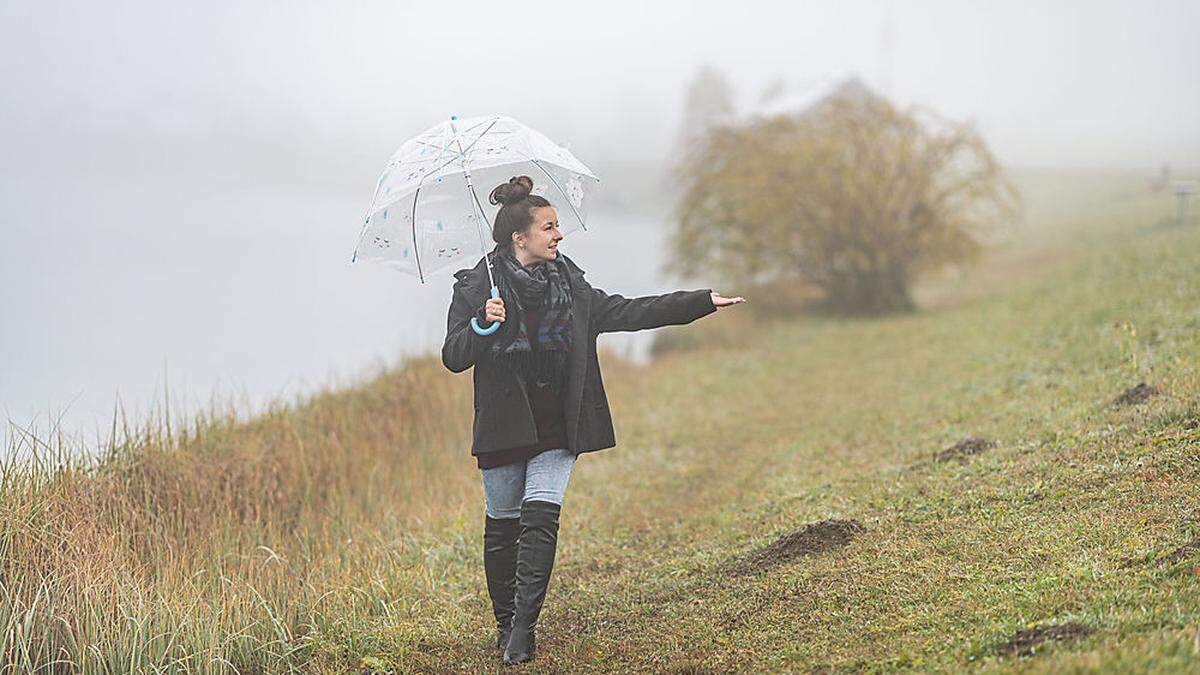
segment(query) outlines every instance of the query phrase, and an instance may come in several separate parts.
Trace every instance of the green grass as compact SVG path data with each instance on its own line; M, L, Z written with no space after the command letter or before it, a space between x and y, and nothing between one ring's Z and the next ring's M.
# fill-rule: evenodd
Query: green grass
M1200 535L1200 228L1162 227L1170 197L1148 194L1129 176L1090 176L1067 183L1061 176L1029 179L1027 217L977 270L928 280L925 311L875 320L806 316L760 319L741 305L664 334L663 357L643 368L603 356L619 447L579 459L564 503L558 557L530 671L863 671L1200 672L1200 548L1169 555ZM0 525L3 651L16 672L32 671L56 651L86 670L238 671L486 671L498 667L481 561L483 506L477 470L465 451L470 380L420 360L358 390L324 395L244 425L199 425L188 441L132 440L110 463L127 471L78 468L43 487L6 474ZM747 575L730 575L727 566L785 534L827 518L858 519L866 528L845 546ZM1096 630L1074 642L1041 644L1030 657L999 657L996 647L1020 628L1078 621ZM935 453L970 435L995 440L996 446L963 462L932 462ZM1120 392L1144 380L1161 393L1138 405L1114 405ZM139 524L142 534L101 532L97 524ZM73 517L68 508L82 502L101 515ZM424 405L417 393L433 387L438 402ZM205 501L212 484L222 499Z

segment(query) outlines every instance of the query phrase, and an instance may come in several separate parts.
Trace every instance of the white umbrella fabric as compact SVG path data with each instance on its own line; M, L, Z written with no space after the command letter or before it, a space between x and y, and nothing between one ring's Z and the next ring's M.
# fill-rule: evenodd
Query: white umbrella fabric
M432 272L460 263L477 252L484 255L492 248L490 223L499 207L490 205L486 198L490 189L516 175L529 175L535 182L533 193L546 197L556 206L563 233L586 227L588 199L600 180L568 150L508 116L460 118L454 117L403 143L390 159L377 184L352 258L381 262L425 281Z

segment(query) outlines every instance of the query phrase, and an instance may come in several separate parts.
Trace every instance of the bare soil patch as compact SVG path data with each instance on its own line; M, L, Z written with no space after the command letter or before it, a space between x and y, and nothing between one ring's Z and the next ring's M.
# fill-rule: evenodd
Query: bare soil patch
M1150 559L1144 555L1125 558L1120 561L1119 567L1127 569L1139 567L1161 567L1170 565L1200 553L1200 537L1177 547L1170 553L1160 558Z
M1196 539L1178 547L1169 554L1160 559L1153 564L1156 566L1163 566L1170 565L1187 558L1200 552L1200 539Z
M1093 633L1095 629L1088 625L1076 622L1068 622L1063 624L1053 625L1042 625L1016 631L1009 640L997 645L997 653L1002 656L1028 656L1033 654L1037 645L1050 641L1068 642Z
M964 464L972 457L996 446L996 442L982 437L967 437L954 445L935 454L934 461L940 463L950 461L957 461Z
M856 519L830 519L808 524L796 531L781 537L774 542L746 556L731 566L730 571L734 574L753 574L790 562L803 557L843 548L857 535L865 531L865 527Z
M1142 382L1125 390L1114 400L1114 404L1121 406L1136 405L1144 402L1160 393L1156 387L1155 387Z

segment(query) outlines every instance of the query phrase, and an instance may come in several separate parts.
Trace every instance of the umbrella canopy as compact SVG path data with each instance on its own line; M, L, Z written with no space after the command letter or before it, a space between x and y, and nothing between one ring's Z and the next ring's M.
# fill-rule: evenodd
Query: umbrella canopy
M377 261L418 277L423 282L433 272L454 265L464 265L475 255L485 254L492 249L491 224L499 207L488 204L487 197L493 187L516 175L529 175L535 183L533 193L542 195L556 207L563 233L586 227L587 199L600 180L565 148L507 116L490 116L448 120L403 143L392 156L379 179L352 258Z

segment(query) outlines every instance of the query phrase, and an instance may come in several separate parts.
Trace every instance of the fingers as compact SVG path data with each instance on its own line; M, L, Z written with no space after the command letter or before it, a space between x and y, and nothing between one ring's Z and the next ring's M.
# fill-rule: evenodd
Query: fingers
M746 302L745 298L739 296L730 298L722 296L718 292L713 292L714 298L714 305L719 307L742 303Z
M492 298L487 301L485 307L485 313L486 319L490 322L504 322L505 318L505 312L502 299L498 298Z

